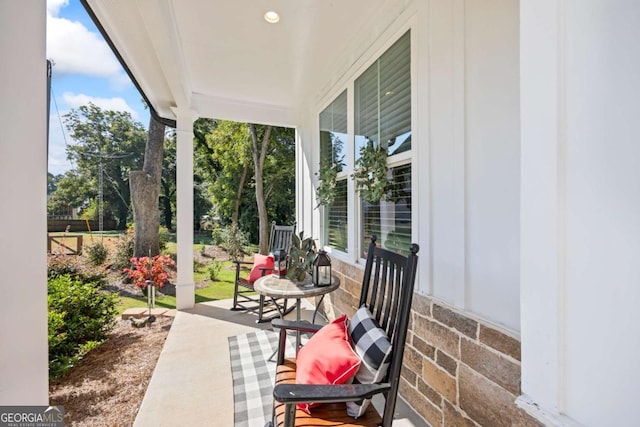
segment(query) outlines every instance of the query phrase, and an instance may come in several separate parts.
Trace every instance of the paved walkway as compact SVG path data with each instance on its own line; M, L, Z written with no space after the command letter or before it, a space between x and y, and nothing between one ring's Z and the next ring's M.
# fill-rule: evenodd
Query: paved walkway
M233 392L228 343L228 337L270 327L269 323L259 325L255 323L256 315L244 312L230 311L232 300L224 300L197 304L194 309L178 312L168 335L134 424L135 427L186 426L210 426L233 427ZM398 420L393 426L425 426L423 422L418 421ZM302 318L310 320L313 314L312 307L303 301ZM398 409L402 413L407 414L406 406ZM288 317L296 316L292 312Z

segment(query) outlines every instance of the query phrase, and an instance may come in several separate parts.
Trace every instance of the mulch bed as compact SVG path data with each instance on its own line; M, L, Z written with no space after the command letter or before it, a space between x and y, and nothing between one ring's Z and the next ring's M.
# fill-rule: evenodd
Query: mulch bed
M120 321L103 344L90 352L77 366L66 375L50 384L50 405L63 405L65 410L65 426L132 426L135 419L157 361L174 318L158 317L156 321L149 327L139 329L132 327L129 321Z

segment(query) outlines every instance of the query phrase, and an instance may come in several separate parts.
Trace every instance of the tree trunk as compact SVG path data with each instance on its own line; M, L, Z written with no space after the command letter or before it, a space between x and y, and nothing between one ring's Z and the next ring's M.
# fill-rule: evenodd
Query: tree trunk
M162 165L164 154L164 137L165 125L155 120L151 116L149 124L149 129L145 152L143 170L130 172L130 190L135 223L134 246L134 256L138 257L159 254L159 211L158 207L161 181Z
M264 196L263 168L268 146L272 126L267 126L263 135L262 142L259 147L256 128L254 124L249 125L252 142L252 154L255 173L255 190L256 200L259 218L259 252L266 255L268 251L269 227L265 195Z
M234 208L232 214L232 227L237 227L238 225L239 211L241 202L242 192L248 171L248 165L245 164L241 175L236 196L234 203Z
M161 197L162 208L164 220L164 225L169 231L173 231L172 221L173 217L173 214L171 202L171 198L165 195Z

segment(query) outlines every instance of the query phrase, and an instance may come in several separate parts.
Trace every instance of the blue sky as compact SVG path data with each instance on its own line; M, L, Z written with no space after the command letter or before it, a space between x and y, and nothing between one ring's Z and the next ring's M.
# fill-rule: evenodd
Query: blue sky
M130 112L135 120L140 121L146 130L148 126L149 115L142 102L142 98L95 27L78 0L47 0L47 58L54 62L52 77L52 95L49 143L49 172L58 175L73 168L73 164L66 159L66 143L72 143L71 136L60 122L65 120L61 117L72 109L91 102L104 109ZM59 110L53 101L54 97Z

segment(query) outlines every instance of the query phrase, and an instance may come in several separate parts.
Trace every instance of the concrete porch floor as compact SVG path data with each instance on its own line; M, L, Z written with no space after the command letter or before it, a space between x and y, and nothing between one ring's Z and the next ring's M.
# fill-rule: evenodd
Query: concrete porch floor
M270 323L255 324L256 316L250 313L229 310L232 304L231 299L197 304L195 308L177 313L153 374L134 424L139 427L154 426L210 426L233 427L234 417L233 389L228 344L228 337L247 333L259 329L270 329ZM428 426L399 398L395 426ZM302 319L312 320L313 308L304 300L302 312ZM287 317L295 318L295 311Z

